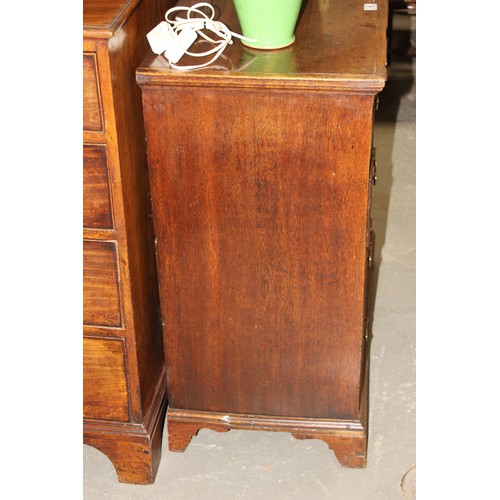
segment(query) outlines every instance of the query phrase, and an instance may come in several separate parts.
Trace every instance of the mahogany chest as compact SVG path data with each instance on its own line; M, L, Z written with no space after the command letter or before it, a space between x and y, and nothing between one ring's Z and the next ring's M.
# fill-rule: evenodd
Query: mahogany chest
M199 429L249 429L290 432L297 437L325 440L343 465L350 467L365 467L368 429L368 301L371 252L370 194L374 180L373 129L375 99L385 85L387 2L378 2L376 10L365 10L363 2L308 0L299 18L294 45L274 52L249 49L236 40L215 64L198 71L173 71L163 57L149 53L136 73L142 90L157 257L167 370L169 450L183 451ZM241 33L231 1L219 0L220 20ZM197 63L187 57L178 63Z
M120 482L150 483L154 480L160 457L160 446L166 403L166 372L164 359L147 167L140 90L135 81L135 70L149 49L145 35L168 8L167 2L156 0L83 0L83 341L83 418L84 442L101 450L113 462Z

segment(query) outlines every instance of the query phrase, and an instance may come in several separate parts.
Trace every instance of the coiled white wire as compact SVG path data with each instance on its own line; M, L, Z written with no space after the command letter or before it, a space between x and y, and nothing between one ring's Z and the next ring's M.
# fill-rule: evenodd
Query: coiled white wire
M230 31L226 25L214 19L215 15L215 11L212 5L206 2L201 2L189 7L174 7L168 10L165 15L166 20L172 28L177 36L184 28L190 28L196 31L199 36L215 45L213 48L204 52L192 52L186 51L185 54L195 57L205 57L214 54L213 58L207 62L197 65L179 65L169 62L170 66L175 69L184 70L198 69L212 64L222 53L228 45L233 43L232 37L243 39L250 42L255 41L241 35ZM220 39L215 40L207 35L204 30L210 31L217 35ZM172 15L181 12L186 12L187 18L182 18L177 16L172 20ZM207 7L211 14L208 15L200 9ZM197 15L199 17L192 17Z

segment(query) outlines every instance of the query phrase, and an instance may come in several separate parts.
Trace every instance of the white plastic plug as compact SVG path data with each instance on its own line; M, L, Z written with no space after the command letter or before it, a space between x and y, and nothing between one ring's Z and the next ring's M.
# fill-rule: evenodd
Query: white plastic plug
M190 27L181 30L177 37L167 43L164 54L168 61L173 64L177 63L180 59L187 51L197 38L197 32Z
M163 53L170 44L175 40L176 36L171 26L166 21L162 21L146 35L152 50L155 54L159 54Z
M227 46L233 43L232 36L249 42L256 41L230 31L228 27L219 21L215 21L215 10L211 3L201 2L190 6L177 6L168 10L165 15L165 20L147 34L152 51L157 54L163 54L173 69L185 70L201 68L212 64L222 53ZM210 60L200 64L177 66L176 64L185 53L193 58L200 57L213 56ZM189 47L196 41L198 35L213 45L211 49L200 52L188 52ZM213 32L218 38L213 39L205 32ZM177 15L174 20L173 15L181 11L183 16Z

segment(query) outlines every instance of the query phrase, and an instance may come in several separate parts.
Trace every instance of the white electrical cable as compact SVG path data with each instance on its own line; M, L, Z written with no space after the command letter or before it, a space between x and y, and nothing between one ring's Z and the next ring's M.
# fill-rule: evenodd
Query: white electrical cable
M174 7L168 10L165 15L166 22L168 23L176 36L179 36L183 30L193 30L198 35L209 42L215 45L213 48L204 52L190 52L186 49L184 53L193 57L205 57L214 54L213 58L209 61L198 65L190 65L184 66L175 64L169 60L169 65L175 69L184 70L198 69L212 64L222 53L228 45L233 43L232 36L241 39L251 42L255 41L241 35L230 31L226 25L221 22L214 20L215 15L215 11L212 5L206 2L201 2L189 7ZM172 20L172 15L183 11L188 17L182 18L178 15ZM207 35L204 31L210 31L216 35L218 39L213 39ZM210 16L199 9L206 8L210 11Z

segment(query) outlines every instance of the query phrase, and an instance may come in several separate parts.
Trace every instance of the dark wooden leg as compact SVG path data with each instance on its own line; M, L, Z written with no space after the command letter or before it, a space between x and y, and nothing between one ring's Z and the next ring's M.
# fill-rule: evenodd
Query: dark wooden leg
M182 422L171 422L167 421L168 431L168 445L169 451L178 452L184 452L193 437L197 434L200 429L199 424L194 425Z
M178 421L173 418L170 421L167 416L168 436L168 445L169 451L178 452L184 452L189 444L193 436L194 436L203 428L210 429L219 432L226 432L230 429L225 426L221 426L203 422L192 422Z
M154 483L161 456L161 439L158 433L151 440L149 437L129 436L104 436L100 437L96 436L88 437L85 441L85 443L98 449L107 456L115 468L119 482L135 484L150 484Z
M293 436L298 439L319 439L325 441L329 447L334 453L340 464L345 467L352 468L366 468L367 439L363 436L344 436L315 434L295 434L294 432Z
M154 483L161 457L162 439L167 403L165 385L159 383L157 392L149 410L148 417L143 424L128 424L123 425L112 422L93 421L84 421L84 431L83 440L85 444L95 447L107 456L114 466L120 482L135 484L150 484Z

